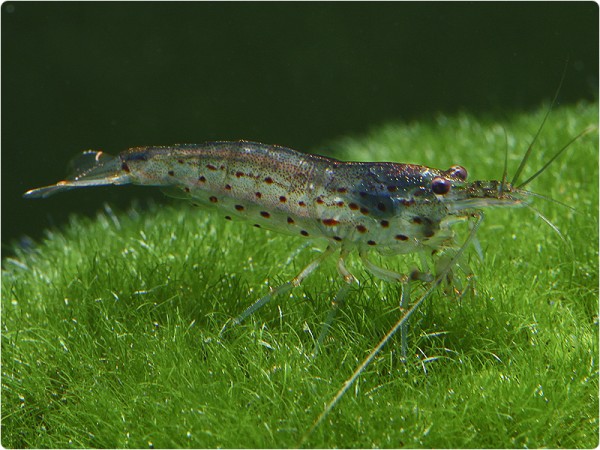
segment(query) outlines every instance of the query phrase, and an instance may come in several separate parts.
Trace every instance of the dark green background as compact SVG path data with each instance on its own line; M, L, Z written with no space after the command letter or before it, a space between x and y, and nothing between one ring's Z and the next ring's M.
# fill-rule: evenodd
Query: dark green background
M114 207L126 208L133 198L156 196L155 190L129 187L74 191L44 200L22 200L24 190L55 182L64 176L68 161L83 149L101 149L113 154L132 146L198 142L216 139L248 139L285 145L301 150L326 154L325 142L343 135L361 133L388 120L430 119L438 111L498 112L534 107L554 94L567 58L569 63L560 98L563 103L598 98L598 6L594 2L418 3L31 3L10 2L2 4L2 244L27 235L39 239L44 228L63 224L70 213L93 213L106 201Z

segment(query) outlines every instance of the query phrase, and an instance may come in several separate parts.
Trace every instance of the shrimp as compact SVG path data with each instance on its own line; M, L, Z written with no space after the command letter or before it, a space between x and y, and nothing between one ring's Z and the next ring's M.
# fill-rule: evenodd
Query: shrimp
M232 321L237 325L274 297L299 285L328 257L339 251L337 269L344 282L333 302L335 311L357 279L346 267L345 261L350 253L357 251L367 271L388 282L399 282L403 285L401 306L406 307L409 300L408 283L413 280L432 281L431 275L418 272L405 275L378 266L369 259L369 252L374 251L387 256L456 248L452 224L475 217L483 217L479 210L484 207L525 207L530 193L521 188L543 171L545 167L524 183L515 186L518 173L511 183L496 180L467 182L467 170L458 164L443 170L413 164L349 162L299 152L279 146L246 141L220 141L194 145L183 145L131 148L114 157L100 151L87 151L74 161L76 169L72 176L53 185L30 190L23 195L27 198L45 198L56 193L82 187L131 184L163 187L172 196L189 199L195 203L218 209L228 221L236 217L248 220L257 227L312 239L321 239L327 242L327 248L295 277L258 300ZM406 353L405 326L402 335L402 353ZM317 343L322 341L326 333L323 329Z
M372 251L387 255L429 252L454 246L451 224L469 218L472 210L484 206L521 206L527 194L507 183L496 181L467 182L467 170L457 165L445 170L410 164L344 162L329 158L301 153L282 147L245 141L233 142L222 141L195 145L180 145L165 147L140 147L129 149L114 157L101 152L84 152L75 163L77 170L72 176L51 186L31 190L24 194L28 198L44 198L59 192L81 187L132 184L159 186L168 189L171 195L186 198L203 205L216 208L229 220L238 217L251 221L255 226L312 239L325 239L328 244L327 249L290 281L285 283L254 303L232 322L238 324L274 297L300 284L329 256L339 250L337 269L344 282L332 304L341 304L350 286L358 282L346 267L345 261L350 253L357 251L366 269L378 278L407 285L411 279L431 280L424 274L403 275L375 265L367 255ZM408 289L403 289L402 307L408 303Z

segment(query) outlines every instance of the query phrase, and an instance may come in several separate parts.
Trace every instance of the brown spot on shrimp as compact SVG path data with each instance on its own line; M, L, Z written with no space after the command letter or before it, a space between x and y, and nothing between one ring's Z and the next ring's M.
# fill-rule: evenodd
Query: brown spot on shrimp
M356 228L359 233L363 233L363 234L367 232L368 231L366 227L363 225L357 225Z
M327 219L323 219L322 222L324 225L329 226L334 226L339 224L339 221L335 219L331 218Z

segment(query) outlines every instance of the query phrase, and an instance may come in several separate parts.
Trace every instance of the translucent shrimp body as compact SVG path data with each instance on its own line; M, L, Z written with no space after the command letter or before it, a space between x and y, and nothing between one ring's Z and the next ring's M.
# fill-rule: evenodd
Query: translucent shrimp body
M283 293L300 284L328 257L339 249L337 269L344 282L333 300L334 307L317 341L317 349L324 338L337 308L343 301L351 285L358 282L345 265L346 258L352 251L357 251L366 269L378 278L404 284L400 304L404 309L409 303L408 282L415 279L431 281L432 275L415 271L409 276L380 267L369 260L368 255L371 250L387 255L435 251L441 248L456 247L450 225L476 214L479 208L487 206L521 206L527 193L514 188L504 181L485 181L467 182L467 172L461 165L442 170L412 164L344 162L315 155L304 154L283 147L244 141L234 142L223 141L194 145L132 148L115 157L93 151L85 152L75 161L76 171L71 177L54 185L28 191L24 197L36 198L79 187L131 184L160 186L172 196L189 199L196 203L216 208L230 221L235 217L246 219L256 226L306 238L327 240L329 244L325 251L288 282L274 289L251 305L232 322L238 324L277 295ZM401 331L403 355L407 348L406 326Z
M55 185L27 191L25 197L46 197L55 193L79 187L130 184L161 186L174 196L219 209L226 219L243 218L257 226L293 235L327 239L333 247L361 251L374 250L384 254L397 254L436 249L449 243L452 235L449 225L466 210L493 205L519 206L526 193L513 189L509 184L493 181L466 183L467 171L458 165L445 170L410 164L342 162L334 159L300 153L287 148L244 141L162 147L140 147L127 150L114 158L101 152L85 152L76 163L78 169L72 177Z

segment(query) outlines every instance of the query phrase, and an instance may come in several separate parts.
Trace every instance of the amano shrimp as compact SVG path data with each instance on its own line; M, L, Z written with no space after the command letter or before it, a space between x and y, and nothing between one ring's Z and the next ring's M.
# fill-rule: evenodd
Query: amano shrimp
M196 203L219 209L226 219L238 217L248 220L255 226L312 239L322 238L329 242L326 250L307 266L291 281L280 286L253 304L233 321L239 323L275 296L298 285L332 254L339 252L337 268L344 282L334 301L334 306L341 303L349 288L357 280L346 267L346 258L353 250L358 253L366 269L378 278L407 285L410 279L426 276L417 274L409 277L375 265L367 255L372 251L387 255L429 252L453 245L452 223L469 217L480 206L522 206L525 193L499 181L467 182L467 172L462 166L453 166L445 170L410 164L344 162L329 158L301 153L282 147L251 142L234 142L212 142L199 145L181 145L166 147L141 147L129 149L114 157L101 152L85 152L76 162L78 169L73 176L54 185L31 190L24 195L29 198L46 197L55 193L81 187L107 185L138 184L168 188L173 196L188 198ZM404 289L402 306L406 306L408 289Z
M30 190L23 195L27 198L44 198L59 192L82 187L131 184L166 187L172 196L190 199L195 203L218 209L226 219L240 218L250 221L254 226L311 239L325 239L328 247L292 279L258 300L232 321L238 324L274 297L300 284L327 258L338 252L337 269L344 282L333 300L334 308L317 342L321 342L337 308L356 279L346 267L346 259L350 253L357 252L366 270L382 280L402 283L401 307L407 307L409 299L408 287L411 280L433 281L431 274L416 272L404 275L376 265L369 258L369 252L377 252L385 256L423 252L435 252L441 249L456 247L452 224L475 217L481 220L483 207L519 207L525 205L530 193L521 188L544 171L545 167L525 182L515 186L520 169L510 184L506 179L467 182L467 170L458 164L444 170L414 164L349 162L303 153L284 147L245 141L220 141L194 145L183 145L131 148L114 157L100 151L86 151L75 161L76 171L71 177L54 185ZM406 354L406 326L401 326L402 354ZM442 273L447 274L462 252L464 244ZM474 237L478 222L473 228L469 240Z

